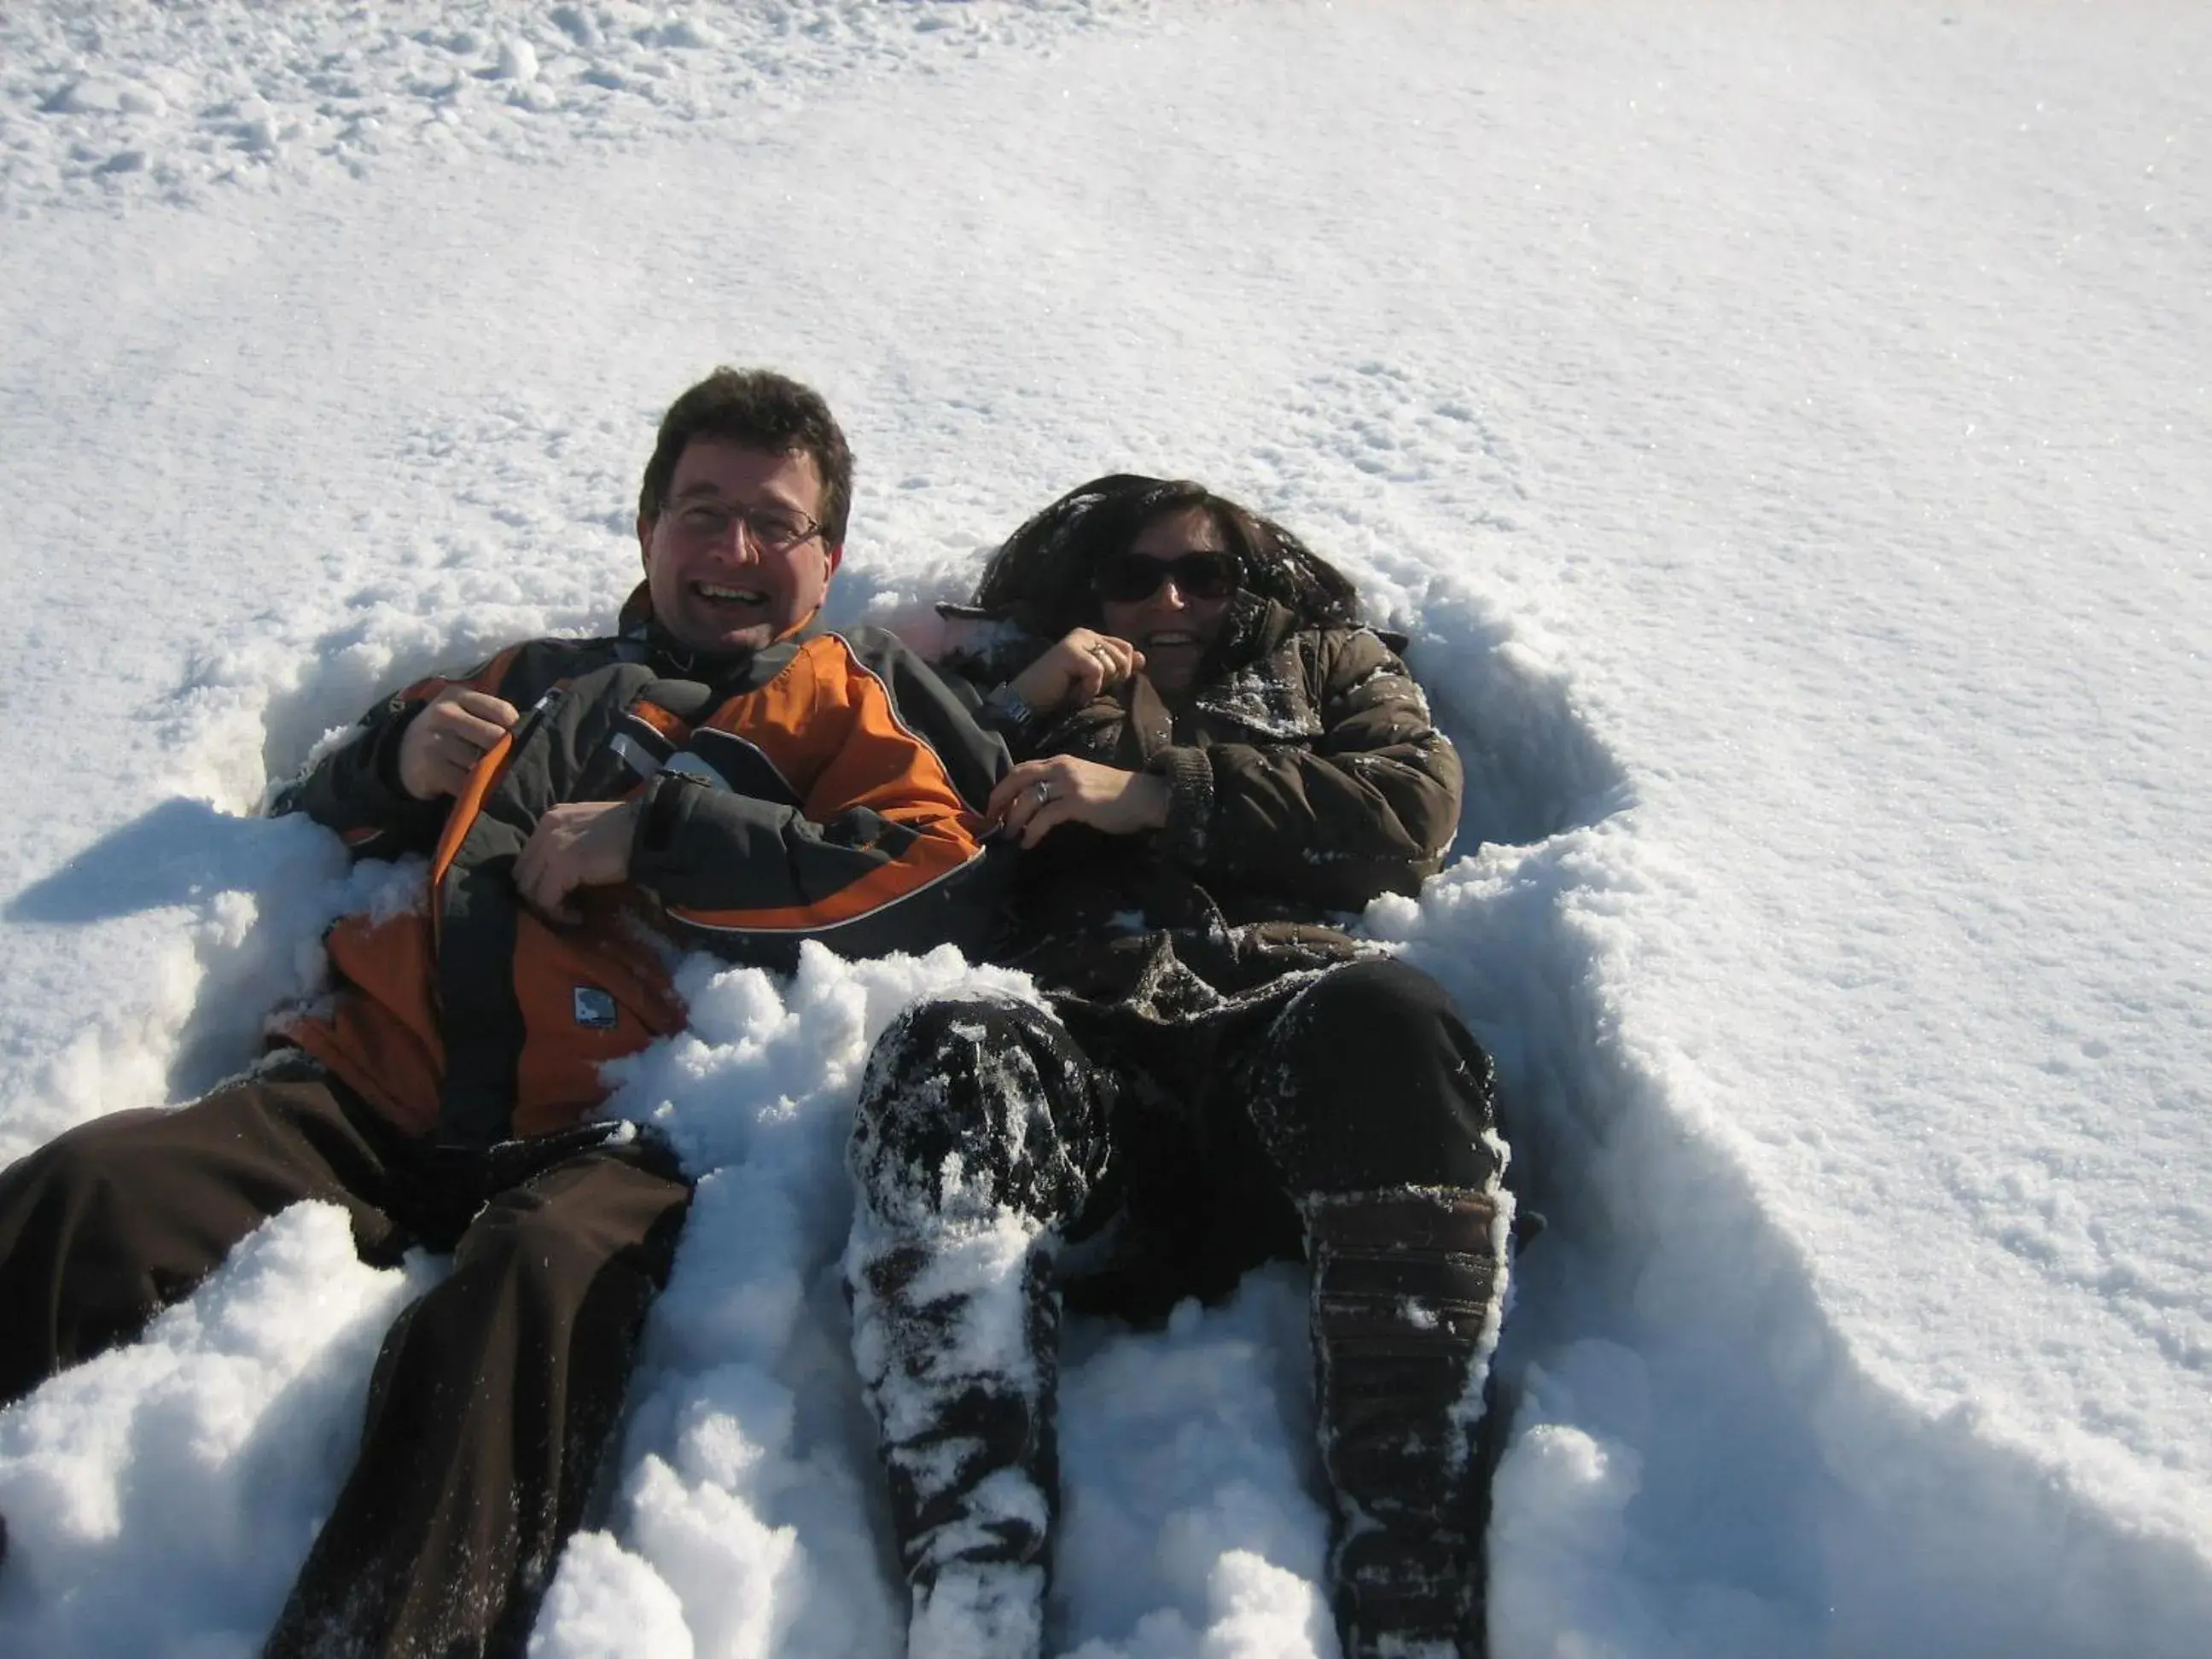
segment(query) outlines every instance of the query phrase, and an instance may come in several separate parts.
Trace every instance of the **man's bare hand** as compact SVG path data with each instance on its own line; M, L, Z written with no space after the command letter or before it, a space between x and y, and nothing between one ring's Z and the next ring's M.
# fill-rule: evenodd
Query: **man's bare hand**
M1076 628L1012 679L1012 688L1039 715L1090 702L1144 667L1144 654L1128 641L1085 628Z
M641 801L634 801L568 803L551 807L540 820L516 863L513 878L520 895L532 908L555 921L572 925L581 921L581 914L568 900L579 888L618 884L628 878L632 841Z
M440 693L408 726L401 740L398 763L400 782L410 795L423 801L460 793L482 757L518 722L519 711L497 696L456 685Z
M1170 793L1165 780L1154 774L1132 772L1073 757L1059 756L1021 763L997 784L987 806L989 817L1030 848L1060 823L1083 823L1110 835L1131 834L1162 828L1167 822Z

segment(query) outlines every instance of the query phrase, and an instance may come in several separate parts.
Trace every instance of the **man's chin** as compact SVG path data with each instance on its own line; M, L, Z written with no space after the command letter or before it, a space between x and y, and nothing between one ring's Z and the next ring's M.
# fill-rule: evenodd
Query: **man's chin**
M690 650L707 655L726 655L757 652L771 643L777 633L775 623L765 620L733 626L717 626L697 623L684 626L664 626L672 638Z

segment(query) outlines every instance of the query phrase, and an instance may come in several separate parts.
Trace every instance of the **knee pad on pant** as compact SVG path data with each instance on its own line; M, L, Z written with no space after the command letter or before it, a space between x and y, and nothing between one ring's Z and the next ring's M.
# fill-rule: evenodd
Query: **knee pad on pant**
M1249 1084L1253 1119L1290 1188L1296 1194L1376 1190L1409 1185L1483 1188L1502 1173L1506 1152L1494 1128L1494 1068L1434 979L1393 958L1348 963L1318 976L1282 1012L1254 1061Z
M848 1163L871 1209L894 1225L986 1218L1009 1208L1048 1224L1073 1218L1088 1194L1103 1149L1104 1107L1083 1054L1045 1011L1010 998L924 1003L908 1010L878 1039L863 1082Z

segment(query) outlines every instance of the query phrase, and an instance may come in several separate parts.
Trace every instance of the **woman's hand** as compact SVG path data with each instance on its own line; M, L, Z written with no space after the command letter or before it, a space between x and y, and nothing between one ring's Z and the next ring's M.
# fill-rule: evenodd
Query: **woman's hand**
M1094 699L1144 667L1144 655L1131 642L1085 628L1076 628L1011 681L1012 689L1040 716Z
M994 790L988 808L990 817L1027 849L1062 823L1079 823L1115 836L1160 829L1167 821L1170 795L1166 780L1154 774L1131 772L1066 755L1024 762L1014 767Z

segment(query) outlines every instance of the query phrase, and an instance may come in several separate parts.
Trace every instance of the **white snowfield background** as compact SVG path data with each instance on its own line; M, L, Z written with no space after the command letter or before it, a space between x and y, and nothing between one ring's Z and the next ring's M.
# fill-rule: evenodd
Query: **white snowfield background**
M1457 860L1418 902L1379 902L1363 925L1441 977L1500 1064L1521 1196L1552 1224L1522 1260L1500 1366L1516 1404L1491 1532L1492 1639L1498 1657L2201 1655L2212 1629L2212 12L2197 3L1091 3L9 5L0 28L0 1159L101 1112L186 1099L250 1057L264 1010L318 982L320 927L408 872L346 864L324 831L256 816L264 787L388 687L530 632L599 629L635 576L635 491L660 409L717 362L776 365L828 393L860 455L857 509L831 614L915 629L1028 511L1109 468L1194 476L1282 518L1353 574L1410 651L1473 776ZM692 1030L626 1065L616 1109L665 1122L706 1176L603 1504L564 1557L532 1645L537 1659L895 1656L904 1618L835 1267L851 1207L841 1149L867 1044L907 998L991 975L945 954L860 964L811 954L794 980L691 964ZM148 1336L0 1413L0 1652L64 1659L254 1652L345 1469L383 1326L441 1267L362 1268L336 1211L306 1206L273 1221ZM1298 1268L1285 1265L1150 1334L1079 1321L1071 1331L1052 1652L1073 1659L1331 1656Z

